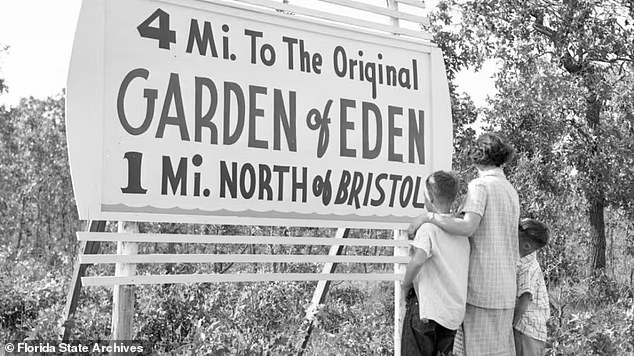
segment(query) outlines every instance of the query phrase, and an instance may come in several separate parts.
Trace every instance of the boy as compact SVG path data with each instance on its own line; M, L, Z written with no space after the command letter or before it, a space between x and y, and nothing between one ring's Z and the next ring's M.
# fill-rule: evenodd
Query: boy
M544 354L547 335L546 322L550 315L548 295L542 271L536 258L536 251L546 245L549 239L548 228L541 222L531 219L522 219L519 225L519 248L520 258L517 271L517 300L513 319L515 346L517 356L540 356Z
M470 248L469 241L465 236L451 235L433 224L429 223L422 225L417 231L415 239L411 243L413 255L407 267L403 283L403 295L406 296L407 304L403 327L401 351L403 355L450 355L453 348L454 336L464 317L466 305L468 270ZM431 174L426 180L425 205L429 211L441 215L450 215L450 208L459 190L459 183L456 177L446 171L438 171Z

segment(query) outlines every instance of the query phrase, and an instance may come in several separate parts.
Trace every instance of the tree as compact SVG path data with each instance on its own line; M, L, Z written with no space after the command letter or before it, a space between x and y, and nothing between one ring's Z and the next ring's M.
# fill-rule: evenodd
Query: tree
M631 104L634 54L634 3L626 0L532 0L528 1L506 0L454 0L451 4L461 10L461 24L459 33L478 35L466 37L472 47L483 49L487 55L500 61L501 67L497 82L500 93L493 109L489 114L490 123L504 130L520 150L530 155L540 154L545 163L556 162L555 172L563 166L570 166L566 177L545 174L543 188L565 179L574 184L584 197L592 244L591 265L594 270L605 267L606 258L605 208L611 205L631 209L632 193L632 176L623 173L631 170L633 117Z
M67 157L64 120L64 96L42 100L31 98L22 99L17 107L1 112L0 133L2 140L0 151L1 209L0 213L3 220L3 236L5 244L13 247L15 253L22 249L40 251L45 250L63 252L75 246L73 234L78 223L73 196Z
M7 89L4 78L0 78L0 94L4 93ZM9 46L7 46L0 44L0 56L4 53L8 52L9 48ZM0 110L4 110L3 106Z
M423 25L422 29L433 34L433 40L443 52L444 63L449 84L452 114L453 134L454 139L453 144L454 152L452 166L452 170L457 172L462 181L469 181L474 175L471 165L463 154L468 146L475 140L476 133L472 126L477 120L477 110L475 105L468 94L458 92L454 81L457 73L467 68L479 69L485 57L483 51L469 44L476 40L473 33L464 32L460 33L454 31L453 19L455 15L448 1L440 1L429 15L430 22L428 26ZM466 192L466 186L462 189Z

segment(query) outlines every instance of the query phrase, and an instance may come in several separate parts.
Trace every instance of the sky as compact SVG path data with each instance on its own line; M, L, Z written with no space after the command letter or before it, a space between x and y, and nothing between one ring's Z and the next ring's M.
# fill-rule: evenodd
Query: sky
M32 96L42 98L60 93L65 86L73 39L81 2L80 0L0 0L0 46L10 45L9 52L0 54L0 77L4 78L9 90L8 94L0 94L0 104L15 105L21 97Z
M0 0L0 46L9 46L8 52L0 53L0 77L4 79L9 88L8 93L0 94L0 105L15 106L22 97L32 96L38 98L58 95L65 87L75 28L82 0ZM458 89L469 94L478 106L485 106L486 97L495 93L494 83L491 77L495 66L489 63L480 72L466 71L459 73L456 79Z

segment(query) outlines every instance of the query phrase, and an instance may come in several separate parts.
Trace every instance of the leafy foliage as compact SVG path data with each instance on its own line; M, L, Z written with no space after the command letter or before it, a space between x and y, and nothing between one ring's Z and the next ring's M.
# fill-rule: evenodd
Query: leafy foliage
M392 283L382 283L371 285L349 285L332 291L327 301L320 309L317 315L317 325L319 329L312 338L309 351L315 355L338 353L348 355L388 355L392 353L393 345L393 315L394 305Z
M483 48L486 56L498 59L501 67L497 77L497 86L500 92L486 116L492 126L501 130L523 151L531 155L537 151L546 163L553 158L575 172L574 187L584 195L586 212L592 241L592 265L595 270L605 267L605 207L612 206L631 208L632 195L631 160L634 155L631 104L620 101L631 93L634 57L634 21L631 1L591 1L575 0L557 2L538 0L525 1L505 0L468 1L454 0L451 4L461 9L461 22L456 32L465 35L462 47ZM543 183L551 186L556 179L545 179ZM474 31L480 34L475 37L471 35Z
M58 333L57 320L55 316L60 314L66 294L65 288L66 278L66 273L59 273L63 270L52 271L33 259L26 259L15 263L10 267L4 266L3 273L5 277L0 284L0 337L4 340L39 339L46 339L57 338Z
M178 354L197 354L204 353L231 354L262 353L273 352L277 354L293 349L291 340L303 318L302 300L296 297L306 295L305 289L299 283L271 283L269 284L241 284L159 287L144 292L144 296L157 302L139 303L145 307L140 311L140 317L149 321L137 332L137 338L150 341L157 351L172 351Z
M74 233L79 225L74 203L65 143L64 106L64 97L42 100L32 98L22 99L18 107L0 111L0 218L4 222L0 227L0 238L8 254L13 257L26 253L45 256L51 265L59 263L57 253L69 251L74 245Z

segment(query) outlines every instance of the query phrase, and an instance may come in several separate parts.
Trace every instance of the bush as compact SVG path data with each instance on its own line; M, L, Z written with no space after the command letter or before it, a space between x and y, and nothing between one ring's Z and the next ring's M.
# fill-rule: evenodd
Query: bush
M298 333L305 314L304 307L308 300L311 289L307 288L307 283L275 282L271 283L219 284L204 284L189 286L178 285L158 287L143 292L143 303L139 297L140 304L144 306L139 312L139 319L149 321L142 326L137 334L138 339L152 342L155 351L179 354L286 354L294 350L302 336Z
M314 355L337 354L342 355L389 355L393 353L394 320L393 315L393 284L388 282L376 283L357 283L333 289L327 301L320 309L316 317L316 328L311 338L308 353Z
M7 340L40 339L51 339L59 329L59 321L55 317L58 309L62 306L66 296L65 289L66 278L65 269L50 270L44 266L40 265L37 259L25 259L6 264L6 277L0 281L0 338Z
M552 316L548 324L548 355L630 355L634 353L634 301L631 287L620 284L603 273L583 280L578 283L559 289L559 297L551 296Z

